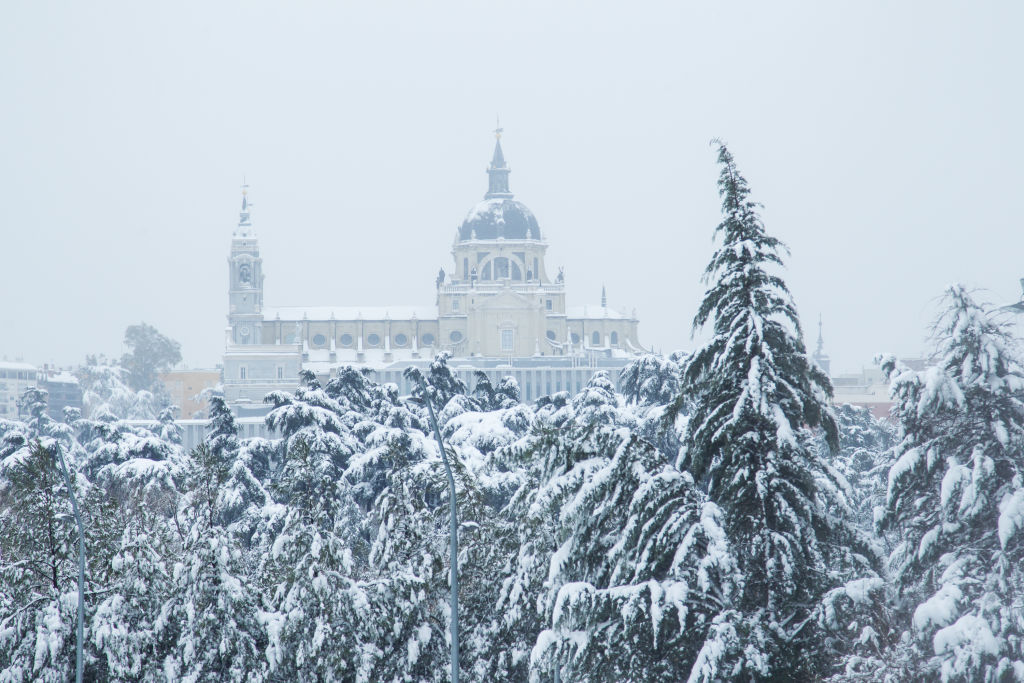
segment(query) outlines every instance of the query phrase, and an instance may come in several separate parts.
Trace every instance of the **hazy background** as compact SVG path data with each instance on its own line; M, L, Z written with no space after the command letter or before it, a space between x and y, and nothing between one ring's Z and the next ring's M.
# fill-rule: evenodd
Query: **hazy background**
M564 264L570 304L597 303L605 282L611 307L638 310L641 342L663 350L692 347L689 332L718 214L714 135L727 140L764 211L767 228L792 248L787 277L813 347L821 312L834 370L856 370L880 350L917 354L943 285L959 279L1006 303L1019 299L1024 241L1021 212L1024 107L1021 3L851 2L840 3L354 2L5 3L0 10L0 358L75 364L89 352L119 353L124 327L144 319L181 342L187 364L210 367L221 359L227 303L227 256L245 174L264 260L266 305L431 304L438 267L450 268L454 229L485 190L496 114L500 112L513 192L534 211L549 242L549 274Z

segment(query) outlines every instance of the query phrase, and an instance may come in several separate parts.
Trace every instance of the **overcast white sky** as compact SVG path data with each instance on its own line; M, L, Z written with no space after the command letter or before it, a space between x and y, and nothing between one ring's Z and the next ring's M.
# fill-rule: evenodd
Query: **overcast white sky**
M603 282L612 307L639 311L641 342L663 350L693 347L689 332L719 215L713 136L727 140L764 211L767 228L792 250L787 276L812 347L820 312L834 370L857 370L878 351L919 354L936 298L950 281L962 281L1006 302L1018 299L1024 241L1020 209L1024 150L1022 3L828 2L627 3L623 2L187 2L59 3L7 0L0 11L0 357L71 365L91 352L119 353L124 327L143 319L179 341L191 366L211 366L221 359L227 303L227 257L243 174L248 178L264 263L267 305L431 304L438 267L450 268L453 231L485 191L495 114L500 113L513 190L535 213L550 244L549 271L564 264L570 304L598 303Z

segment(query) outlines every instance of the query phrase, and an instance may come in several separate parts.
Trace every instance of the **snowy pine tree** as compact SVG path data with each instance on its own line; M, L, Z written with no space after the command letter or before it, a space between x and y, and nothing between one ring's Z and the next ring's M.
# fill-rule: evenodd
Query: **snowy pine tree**
M1024 610L1020 607L1024 588L1024 535L1024 387L1024 364L1010 330L957 284L946 291L943 312L935 327L937 365L918 373L888 359L882 365L892 380L899 439L888 478L887 507L881 525L901 541L890 555L891 570L902 599L899 604L904 635L889 654L886 671L895 677L923 672L930 677L961 681L1024 679Z
M735 605L744 618L731 642L739 648L730 676L790 679L820 675L821 660L805 657L801 649L814 646L813 616L819 600L838 580L835 558L855 560L836 550L860 538L842 517L849 504L842 499L843 482L798 432L804 426L823 429L829 446L836 447L836 424L828 407L831 391L829 379L808 359L795 306L782 278L772 271L783 265L784 244L766 233L755 202L726 145L718 145L721 171L718 183L724 218L715 230L721 241L704 274L708 289L693 322L696 330L711 322L714 336L685 362L683 391L674 406L678 412L688 400L692 406L681 465L725 512L724 522L743 577Z
M19 441L17 447L0 461L0 523L0 607L9 606L0 615L0 681L64 681L73 676L75 639L74 627L77 616L77 534L64 478L56 462L56 442ZM80 500L84 490L80 478L73 478ZM8 434L8 443L13 443L13 435Z
M362 512L344 475L359 442L351 432L343 402L329 395L309 372L294 395L277 392L266 398L276 406L267 417L267 424L283 434L280 443L283 463L269 487L279 508L262 552L261 581L268 587L267 610L262 616L269 638L266 653L273 680L365 680L376 656L372 644L366 649L362 628L370 619L369 600L359 579L366 555Z
M189 457L184 499L176 521L184 534L180 557L172 569L172 593L155 620L154 629L158 647L167 651L162 661L163 673L168 679L190 681L246 681L266 668L263 654L266 644L265 632L258 618L258 593L247 578L245 558L240 545L220 522L218 506L219 490L228 479L230 468L223 458L214 454L204 444L193 450Z

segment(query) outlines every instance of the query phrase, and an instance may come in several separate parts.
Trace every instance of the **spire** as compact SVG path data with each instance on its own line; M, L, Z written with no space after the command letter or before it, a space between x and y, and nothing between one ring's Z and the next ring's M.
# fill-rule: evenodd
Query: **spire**
M824 346L822 330L822 318L820 313L819 316L819 324L818 322L819 332L815 351L813 358L818 365L826 374L830 374L830 359L824 350Z
M241 237L247 237L255 235L252 228L250 209L251 205L247 198L248 186L243 177L242 194L242 198L241 209L239 213L239 220L237 229L235 231L235 235Z
M604 284L602 285L601 304L602 308L607 308L607 302L606 289Z
M822 317L819 313L819 321L818 325L819 329L819 333L816 347L815 356L819 356L823 355L824 348L823 347L822 322Z
M489 178L489 190L485 195L485 199L502 198L510 198L514 195L509 190L509 177L510 170L504 158L500 141L503 130L498 120L498 127L494 130L496 141L494 152L490 166L487 171Z

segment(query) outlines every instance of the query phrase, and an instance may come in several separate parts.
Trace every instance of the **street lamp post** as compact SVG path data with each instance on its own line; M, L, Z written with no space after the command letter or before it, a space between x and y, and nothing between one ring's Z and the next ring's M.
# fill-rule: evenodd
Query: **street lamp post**
M434 435L438 445L447 476L450 492L450 575L451 595L450 599L451 619L450 623L451 645L451 683L459 683L459 642L458 619L458 533L456 495L456 489L453 474L441 436L432 403L425 382L421 376L419 381L428 411Z

